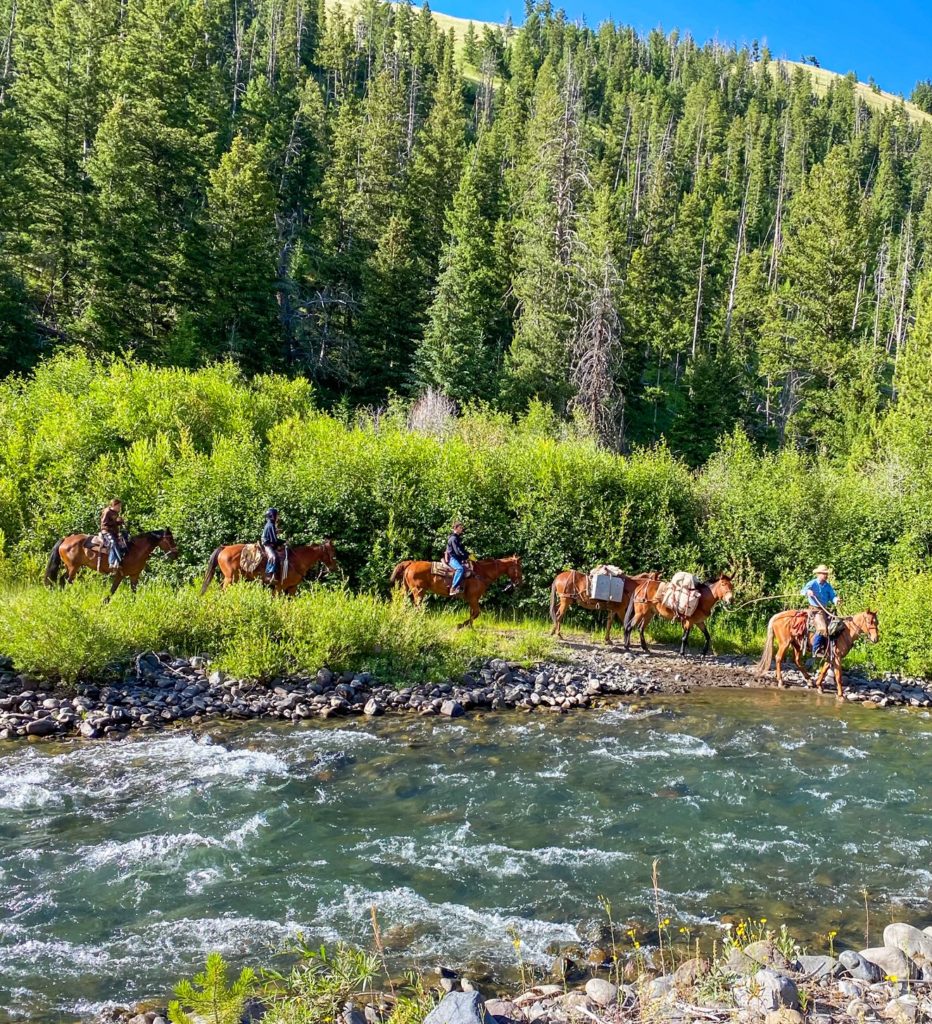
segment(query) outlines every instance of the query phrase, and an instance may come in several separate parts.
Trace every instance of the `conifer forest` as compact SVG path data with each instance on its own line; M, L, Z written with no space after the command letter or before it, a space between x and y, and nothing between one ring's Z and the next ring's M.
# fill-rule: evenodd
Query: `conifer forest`
M818 87L805 67L774 60L766 48L699 45L686 35L574 24L547 3L527 7L522 25L448 27L428 9L366 0L352 9L320 0L0 0L0 371L24 370L60 347L191 368L228 357L248 373L275 371L308 377L323 406L373 407L432 388L458 403L518 414L538 399L616 452L663 440L692 466L705 462L722 436L740 427L758 442L845 457L868 444L891 409L911 420L931 389L932 281L926 268L932 240L932 116L903 102L869 103L851 74Z

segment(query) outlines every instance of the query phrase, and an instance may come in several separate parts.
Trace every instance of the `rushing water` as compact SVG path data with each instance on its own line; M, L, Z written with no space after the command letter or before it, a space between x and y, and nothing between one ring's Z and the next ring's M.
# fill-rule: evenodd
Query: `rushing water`
M925 713L869 711L796 693L715 691L628 708L568 715L495 715L459 720L388 718L298 728L258 725L215 731L216 744L177 733L115 744L0 746L0 1004L10 1018L75 1016L111 999L123 1002L164 993L212 949L255 962L297 927L318 940L351 939L369 943L370 906L375 904L391 950L422 963L514 962L509 928L517 927L530 960L545 961L549 943L576 940L578 923L599 914L598 897L609 897L617 919L651 918L650 861L658 856L664 910L674 921L694 925L743 912L792 922L808 938L840 923L857 942L864 887L878 915L893 913L924 924L932 894L929 767L932 762L932 719Z

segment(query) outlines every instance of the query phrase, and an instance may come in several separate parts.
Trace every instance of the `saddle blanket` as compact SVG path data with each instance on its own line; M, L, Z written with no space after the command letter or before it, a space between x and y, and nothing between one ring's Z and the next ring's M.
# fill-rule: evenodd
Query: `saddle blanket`
M456 569L442 561L431 561L431 571L432 575L445 579L452 580ZM467 565L464 578L468 578L475 575L471 567Z
M807 635L808 625L808 611L804 610L797 610L791 623L791 635L800 640Z
M665 589L663 594L662 603L677 616L683 619L691 617L696 610L701 596L700 589L701 583L695 575L685 572L679 572L674 575Z

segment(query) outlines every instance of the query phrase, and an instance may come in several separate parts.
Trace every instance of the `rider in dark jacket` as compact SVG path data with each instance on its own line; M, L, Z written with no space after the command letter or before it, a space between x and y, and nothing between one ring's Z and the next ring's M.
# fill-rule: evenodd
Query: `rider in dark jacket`
M455 570L450 592L450 596L456 596L462 592L461 584L469 564L470 557L462 539L465 529L462 523L458 522L453 526L453 531L448 539L443 560Z
M278 517L278 509L270 508L266 513L261 536L261 543L267 557L266 572L274 582L278 573L279 556L278 549L280 542L277 531Z

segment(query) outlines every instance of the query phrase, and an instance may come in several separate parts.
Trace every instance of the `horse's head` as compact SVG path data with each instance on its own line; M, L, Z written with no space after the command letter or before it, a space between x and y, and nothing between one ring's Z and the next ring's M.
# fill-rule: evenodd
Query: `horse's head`
M868 609L855 618L862 620L860 624L871 643L877 643L879 639L879 627L878 612Z
M333 539L332 537L326 537L319 548L320 560L328 571L336 571L338 566Z
M710 588L715 597L720 600L726 607L731 604L734 594L733 580L731 576L723 573Z
M179 553L172 532L168 527L164 529L153 533L153 537L157 540L156 547L166 552L169 560L173 560L178 557Z
M523 581L521 562L520 558L516 554L502 560L505 568L505 572L508 577L510 582L509 589L521 585Z

